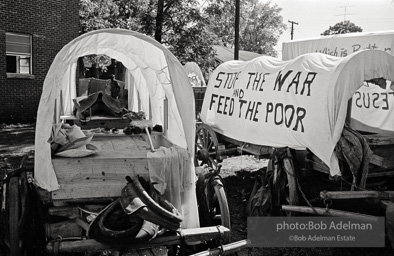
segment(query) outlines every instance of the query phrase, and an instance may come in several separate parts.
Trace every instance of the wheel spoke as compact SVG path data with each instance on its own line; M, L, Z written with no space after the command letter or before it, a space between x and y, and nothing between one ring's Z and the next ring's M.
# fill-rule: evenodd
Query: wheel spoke
M212 167L216 168L217 166L217 164L216 160L211 157L208 157L209 162L211 162L212 166Z
M209 146L207 147L208 151L209 149L213 149L211 148L215 145L214 144L213 140L210 140Z
M200 149L203 149L203 146L201 144L197 143L196 142L196 146Z
M208 143L208 136L207 132L208 134L207 130L204 129L203 131L204 135L204 144L203 144L206 149L208 147L206 147Z
M197 135L198 139L203 146L204 141L202 140L204 140L200 132L198 132Z
M196 159L198 155L198 160L202 161L204 163L202 164L207 164L211 166L216 166L217 145L218 144L215 132L208 125L202 124L204 125L199 126L196 133L195 143L196 155Z

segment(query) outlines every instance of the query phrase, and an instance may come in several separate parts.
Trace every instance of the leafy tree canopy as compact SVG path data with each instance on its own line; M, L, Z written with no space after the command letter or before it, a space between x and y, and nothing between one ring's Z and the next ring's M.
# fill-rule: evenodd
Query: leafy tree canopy
M276 4L272 5L270 1L262 2L259 0L245 0L240 2L240 6L239 45L239 49L273 56L277 56L277 52L273 48L277 43L280 36L287 27L283 22L283 18L280 14L281 10ZM211 0L203 12L209 17L208 29L214 33L216 37L215 43L229 47L233 47L235 39L235 29L234 25L235 21L235 9L234 0Z
M343 34L355 32L361 32L363 31L361 27L357 26L353 23L349 21L343 21L338 23L333 26L330 26L328 30L324 31L321 35L328 35Z
M235 0L206 0L202 6L201 1L195 0L110 0L80 0L80 34L103 28L122 28L140 32L152 37L170 49L181 62L194 61L200 66L206 78L215 67L215 52L212 45L218 44L233 48L235 38L234 34ZM280 14L281 9L277 5L271 6L270 2L261 3L260 0L243 0L241 4L239 49L275 56L277 55L273 48L286 27Z

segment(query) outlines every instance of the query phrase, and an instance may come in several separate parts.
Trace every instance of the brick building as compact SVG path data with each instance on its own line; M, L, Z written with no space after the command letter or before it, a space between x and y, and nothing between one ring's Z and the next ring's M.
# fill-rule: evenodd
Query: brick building
M0 0L0 123L30 123L35 122L38 106L42 90L43 81L52 62L58 51L66 44L79 35L79 0Z

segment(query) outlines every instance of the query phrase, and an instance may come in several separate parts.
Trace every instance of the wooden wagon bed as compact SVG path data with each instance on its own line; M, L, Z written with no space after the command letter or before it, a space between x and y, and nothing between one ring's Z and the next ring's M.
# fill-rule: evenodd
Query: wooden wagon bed
M201 228L181 229L177 232L170 232L144 243L133 244L122 246L104 244L90 238L80 239L88 232L89 224L86 220L90 212L98 212L102 209L111 201L121 195L121 191L127 182L125 177L137 174L147 179L149 175L147 153L152 150L148 136L144 133L133 135L127 135L122 132L118 134L96 133L90 143L98 149L97 153L86 157L53 157L52 161L61 189L48 193L45 201L54 203L48 210L49 215L66 218L65 221L44 224L48 241L47 250L55 255L59 253L69 253L119 250L124 255L146 255L156 256L168 254L169 247L180 245L193 245L216 239L221 239L224 235L229 236L230 229L221 226L205 227ZM152 132L151 136L153 147L157 149L162 146L169 148L174 145L159 132Z
M63 157L53 157L52 161L61 189L51 192L49 200L60 200L73 201L76 199L94 199L119 197L121 190L126 184L125 176L130 175L137 174L147 178L149 173L148 169L147 152L151 150L147 134L127 135L122 132L118 134L108 134L100 133L94 134L91 144L98 148L97 153L86 157L75 158ZM171 147L172 145L162 134L153 132L151 135L152 141L155 148L162 146Z

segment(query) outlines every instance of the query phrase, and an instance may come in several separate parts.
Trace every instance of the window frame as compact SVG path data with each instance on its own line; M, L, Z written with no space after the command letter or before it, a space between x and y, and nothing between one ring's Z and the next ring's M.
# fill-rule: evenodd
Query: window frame
M32 76L33 71L32 62L33 64L32 57L32 53L33 49L32 42L32 36L29 34L18 33L12 32L6 32L6 52L6 56L11 56L16 57L16 72L7 72L7 77L10 78L34 78L33 74ZM7 46L12 45L18 45L16 44L28 46L29 48L29 53L17 52L15 52L7 50ZM29 43L9 43L7 40L7 36L10 36L8 35L14 36L25 37L29 39ZM21 62L20 64L21 57L25 57L29 59L28 64L29 62L29 69L28 73L21 73ZM8 65L6 62L7 67L8 69Z

